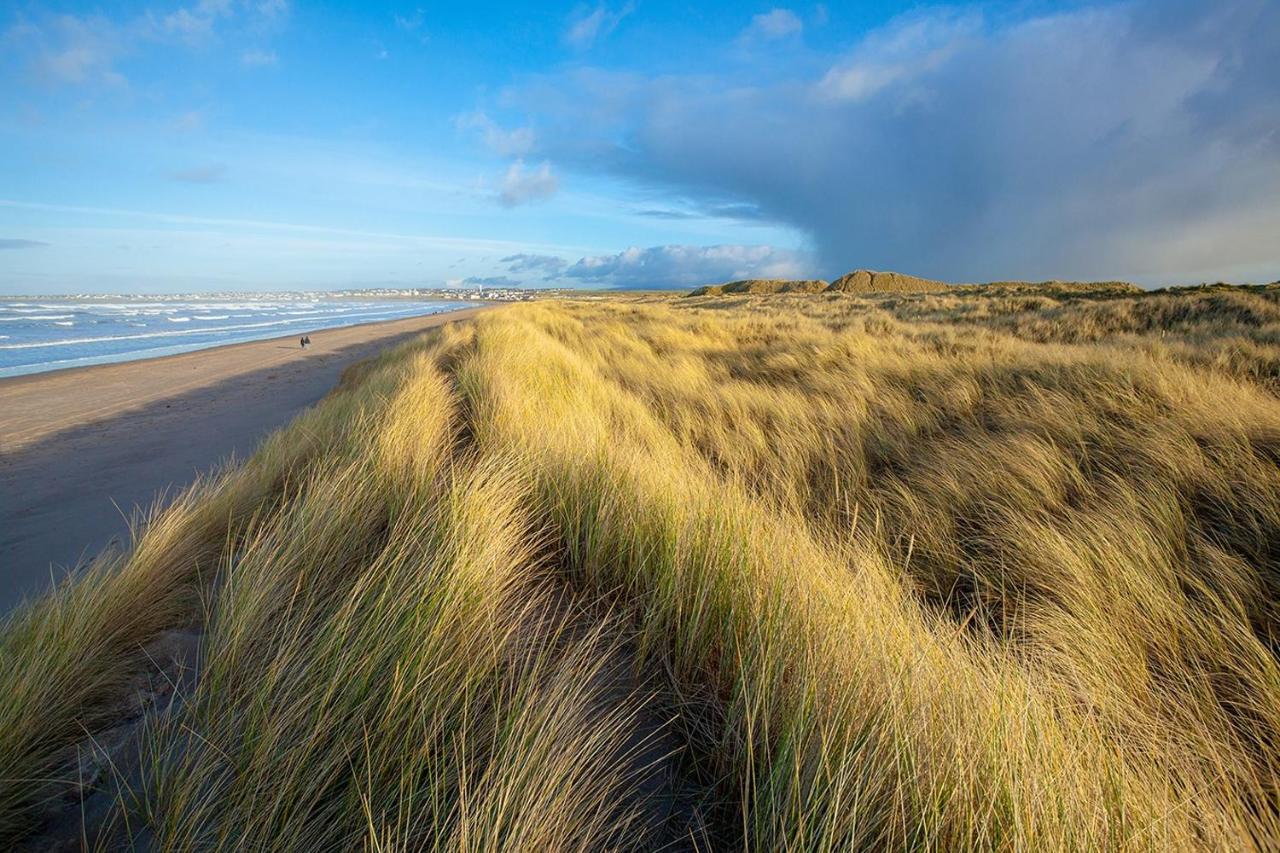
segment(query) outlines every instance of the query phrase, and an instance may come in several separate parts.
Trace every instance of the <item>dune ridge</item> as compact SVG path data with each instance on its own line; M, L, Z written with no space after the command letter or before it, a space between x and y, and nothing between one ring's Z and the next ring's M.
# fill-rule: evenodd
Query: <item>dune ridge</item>
M1037 282L1008 280L976 284L953 284L900 273L858 269L841 276L829 283L823 280L752 279L698 287L686 294L690 297L738 295L763 295L787 293L843 293L861 295L884 293L908 293L927 294L947 291L974 292L1014 291L1072 293L1083 296L1101 297L1142 293L1142 289L1132 283L1120 281L1104 281L1088 282L1049 280Z
M0 839L15 843L55 831L47 804L61 802L90 839L144 838L160 849L760 849L1140 850L1273 849L1280 838L1280 553L1279 293L1205 292L1112 299L943 293L702 301L648 297L518 305L449 326L350 371L334 394L276 435L252 458L155 515L130 554L107 555L91 573L13 617L0 632L0 778L32 781L0 789ZM112 752L123 703L154 664L145 652L175 631L198 638L196 673L162 709L135 713L142 748ZM74 803L112 791L110 766L134 766L135 794L82 811ZM87 731L108 754L93 762Z

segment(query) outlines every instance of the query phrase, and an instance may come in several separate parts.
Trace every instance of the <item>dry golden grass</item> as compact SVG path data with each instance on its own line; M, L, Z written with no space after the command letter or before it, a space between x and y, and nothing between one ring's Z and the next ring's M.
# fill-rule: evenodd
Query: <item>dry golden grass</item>
M829 283L822 280L746 279L720 284L703 286L696 289L689 295L693 296L752 295L787 293L819 293L828 289Z
M164 849L651 849L672 841L700 849L819 850L866 848L1045 850L1274 849L1280 842L1280 426L1276 297L1272 293L1093 294L1063 290L855 297L840 294L544 303L505 308L424 338L352 373L338 392L269 442L254 458L156 516L132 555L11 618L0 638L0 837L13 841L37 829L40 799L58 791L69 749L97 726L146 638L173 624L202 624L205 662L196 689L148 732L144 787L119 815Z

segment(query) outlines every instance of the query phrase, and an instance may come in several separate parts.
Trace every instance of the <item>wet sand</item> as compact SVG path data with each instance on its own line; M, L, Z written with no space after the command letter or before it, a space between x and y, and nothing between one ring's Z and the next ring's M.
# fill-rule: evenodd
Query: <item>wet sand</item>
M127 543L129 514L191 483L198 476L231 457L248 457L262 438L323 397L335 385L344 368L442 323L473 317L481 308L312 332L313 346L300 350L297 336L244 343L165 357L0 379L0 615L109 545Z

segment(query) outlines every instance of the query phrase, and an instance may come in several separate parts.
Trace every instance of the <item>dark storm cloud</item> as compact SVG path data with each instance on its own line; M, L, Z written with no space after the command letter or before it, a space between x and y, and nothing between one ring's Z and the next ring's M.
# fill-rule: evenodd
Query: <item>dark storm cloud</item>
M902 270L952 280L1056 276L1197 279L1280 272L1280 32L1280 4L1266 0L1228 0L1218 3L1142 0L1012 20L952 9L918 11L897 19L824 63L821 71L752 84L717 75L658 77L585 69L528 81L505 95L539 120L538 155L581 169L607 171L697 198L731 198L810 235L826 276L859 266Z

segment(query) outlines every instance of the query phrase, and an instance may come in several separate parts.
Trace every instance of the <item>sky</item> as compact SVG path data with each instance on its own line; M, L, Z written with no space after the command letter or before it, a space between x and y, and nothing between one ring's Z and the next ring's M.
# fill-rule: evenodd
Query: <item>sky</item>
M1280 280L1280 2L1272 0L1033 1L947 4L872 2L787 5L649 0L594 3L314 3L303 0L154 0L89 4L0 0L0 294L501 286L620 288L683 287L743 277L835 277L854 268L888 269L955 282L1019 279L1123 279L1145 284Z

